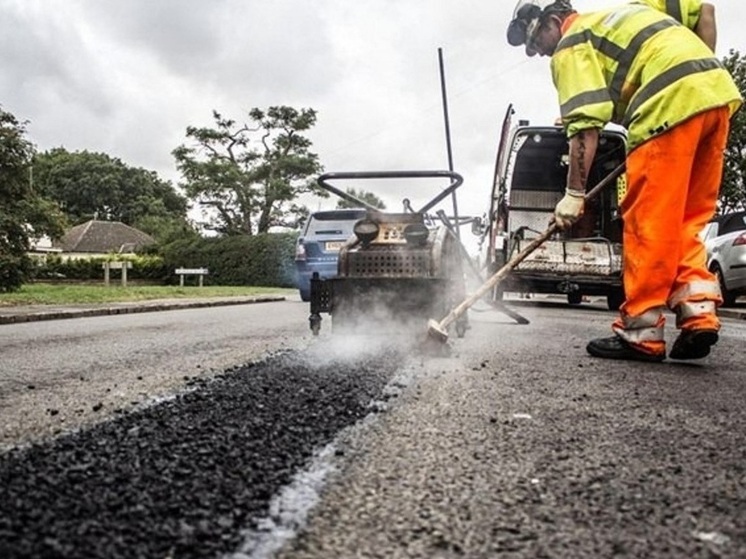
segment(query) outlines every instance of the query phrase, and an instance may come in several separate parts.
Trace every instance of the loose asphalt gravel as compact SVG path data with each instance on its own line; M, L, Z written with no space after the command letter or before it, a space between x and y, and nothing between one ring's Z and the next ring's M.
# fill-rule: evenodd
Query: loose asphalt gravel
M61 436L48 443L16 448L0 456L0 558L117 558L217 557L235 552L268 510L270 498L312 460L314 451L327 444L342 429L375 411L375 406L401 359L394 351L346 360L289 352L231 370L210 380L193 380L189 388L174 397L90 428Z

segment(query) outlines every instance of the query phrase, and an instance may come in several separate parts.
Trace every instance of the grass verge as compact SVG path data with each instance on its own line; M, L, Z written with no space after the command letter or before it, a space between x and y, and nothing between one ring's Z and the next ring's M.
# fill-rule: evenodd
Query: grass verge
M226 286L205 286L201 287L191 286L114 286L79 284L55 284L36 283L23 285L20 290L10 293L0 293L0 306L86 304L138 301L160 299L199 298L253 296L270 294L285 295L296 293L296 289L266 287Z

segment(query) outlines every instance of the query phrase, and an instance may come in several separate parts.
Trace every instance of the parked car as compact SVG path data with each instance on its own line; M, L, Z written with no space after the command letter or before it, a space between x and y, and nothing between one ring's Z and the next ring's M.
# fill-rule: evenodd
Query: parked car
M707 250L708 268L718 277L724 301L724 306L733 306L738 296L746 295L746 211L739 211L717 216L707 225L701 234Z
M302 301L310 301L310 280L314 272L318 272L321 278L329 278L337 275L338 255L340 249L346 241L353 236L353 225L367 214L365 209L342 209L336 210L317 211L311 214L301 230L301 234L297 242L295 257L295 262L297 274L297 283Z

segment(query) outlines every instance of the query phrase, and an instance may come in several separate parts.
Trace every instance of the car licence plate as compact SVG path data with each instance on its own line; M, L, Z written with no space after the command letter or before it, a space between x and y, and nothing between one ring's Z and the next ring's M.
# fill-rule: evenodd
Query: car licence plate
M328 251L335 251L335 252L339 251L344 244L344 241L331 241L329 242L325 242L325 250Z

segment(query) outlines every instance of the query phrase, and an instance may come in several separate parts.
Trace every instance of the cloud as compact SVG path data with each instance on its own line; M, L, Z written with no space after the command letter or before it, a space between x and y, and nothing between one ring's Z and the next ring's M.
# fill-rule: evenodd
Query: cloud
M170 151L184 141L187 125L211 125L213 109L241 121L251 108L284 105L318 110L318 123L308 134L327 171L426 169L444 169L448 166L437 49L443 52L454 168L466 178L458 194L461 213L479 214L486 210L501 123L509 103L516 105L516 117L551 124L558 110L546 59L525 57L521 50L507 46L504 32L515 3L475 0L436 3L431 0L315 0L126 0L0 0L0 45L5 59L0 70L0 104L21 120L29 120L28 134L41 150L59 146L105 152L134 166L155 170L166 180L179 181ZM745 50L738 23L741 4L734 0L717 0L720 57L730 49ZM375 192L392 208L399 207L401 199L418 193L419 185L381 184ZM617 4L617 0L575 0L574 5L581 11Z

